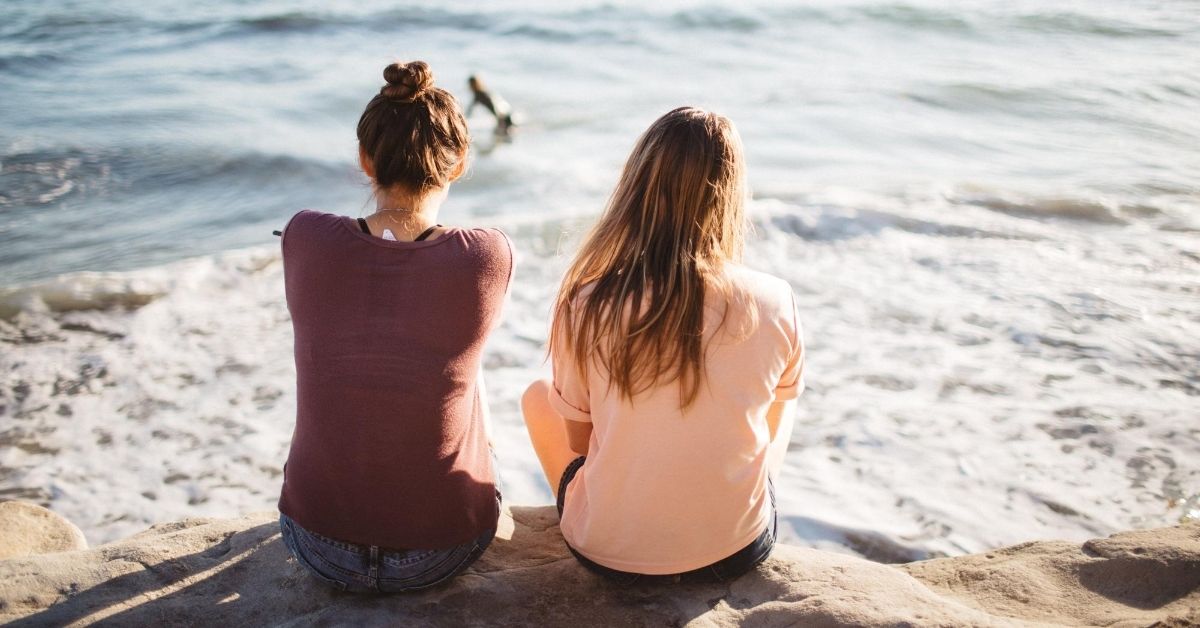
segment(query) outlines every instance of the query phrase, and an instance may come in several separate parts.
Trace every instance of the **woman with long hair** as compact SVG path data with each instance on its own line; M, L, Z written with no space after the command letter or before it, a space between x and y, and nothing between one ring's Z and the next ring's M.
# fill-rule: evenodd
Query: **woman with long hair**
M772 478L778 473L791 429L789 406L802 390L803 343L793 293L786 281L739 266L745 226L745 175L740 138L728 118L686 106L663 115L639 138L604 212L569 265L555 304L549 343L554 379L535 381L523 395L522 406L530 436L550 486L556 488L562 533L573 554L585 567L617 581L722 581L738 577L766 558L775 542L776 524Z
M503 233L493 229L443 227L436 219L450 186L466 169L469 140L466 121L454 96L436 86L425 62L393 63L384 70L385 84L364 109L357 127L360 166L373 184L377 210L363 219L304 210L292 218L282 235L286 299L294 327L297 380L297 418L279 504L283 540L298 562L331 587L358 592L394 592L422 589L447 580L477 559L494 537L500 506L486 423L486 399L480 374L483 343L497 322L513 266L511 246Z

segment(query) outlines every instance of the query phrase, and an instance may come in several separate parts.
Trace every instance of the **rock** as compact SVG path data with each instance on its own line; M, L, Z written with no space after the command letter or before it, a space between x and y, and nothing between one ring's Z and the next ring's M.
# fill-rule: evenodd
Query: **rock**
M1057 624L1184 625L1200 621L1200 524L1128 533L1080 545L1062 542L1030 543L985 554L932 560L895 567L841 554L781 545L760 568L730 584L619 587L587 572L568 555L560 536L553 507L514 507L492 546L473 567L444 587L417 594L368 597L331 591L301 569L282 546L275 513L260 513L237 519L195 519L153 527L135 537L82 552L16 558L0 561L0 621L13 626L58 625L307 625L696 626L1001 626Z
M1163 626L1200 625L1200 524L1195 522L1170 528L1127 532L1082 544L1048 541L1027 543L982 554L931 560L904 565L902 569L945 597L995 615L1025 618L1032 621L1071 625L1149 625L1161 621Z
M0 559L58 552L88 549L87 541L78 527L59 515L38 505L19 501L0 501Z

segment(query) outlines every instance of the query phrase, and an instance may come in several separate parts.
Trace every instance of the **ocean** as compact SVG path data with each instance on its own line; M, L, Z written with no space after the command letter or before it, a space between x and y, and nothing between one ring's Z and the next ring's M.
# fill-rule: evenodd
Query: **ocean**
M1191 1L861 0L726 3L540 2L493 3L77 1L0 3L0 497L34 500L76 521L93 544L114 540L158 522L194 516L225 516L274 508L294 418L295 383L277 240L270 234L302 207L359 217L374 208L366 180L356 167L355 123L391 60L424 59L442 85L468 104L467 76L475 72L514 106L520 127L510 141L497 140L483 111L473 112L471 166L442 209L443 224L500 226L514 239L519 263L503 323L489 343L485 366L506 499L511 503L551 503L519 414L518 398L529 381L548 372L544 351L550 303L573 246L600 210L637 135L661 114L679 105L698 105L730 116L743 135L753 196L746 265L787 278L797 295L808 345L807 383L778 492L784 540L893 562L978 551L1036 538L1078 539L1200 517L1200 4Z

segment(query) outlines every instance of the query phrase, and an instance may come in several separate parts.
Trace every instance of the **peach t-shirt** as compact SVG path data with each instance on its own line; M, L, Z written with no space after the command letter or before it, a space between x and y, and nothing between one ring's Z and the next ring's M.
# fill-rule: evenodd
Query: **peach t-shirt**
M566 419L594 424L586 462L567 487L561 530L568 543L585 557L612 569L643 574L676 574L703 567L731 555L757 538L768 524L771 511L767 489L769 429L765 415L771 402L796 398L802 390L803 343L792 290L784 280L733 265L727 272L735 291L734 303L728 304L711 290L705 313L706 379L694 404L681 412L678 382L663 382L629 400L608 389L607 375L590 362L583 379L568 356L553 355L554 383L549 402ZM714 331L721 312L728 309L727 320L720 330Z

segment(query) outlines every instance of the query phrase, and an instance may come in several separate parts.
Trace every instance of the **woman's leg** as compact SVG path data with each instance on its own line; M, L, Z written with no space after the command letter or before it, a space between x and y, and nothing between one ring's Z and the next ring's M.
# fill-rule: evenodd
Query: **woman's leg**
M527 429L532 443L552 493L557 492L563 471L569 463L580 455L570 449L563 418L555 412L548 399L551 383L547 380L536 380L527 389L522 397L522 409Z

